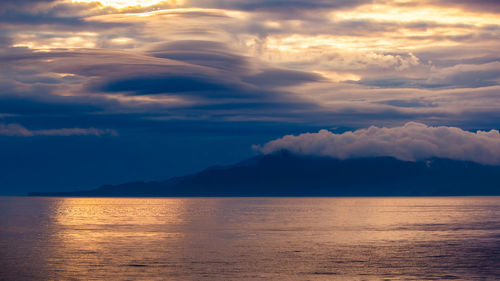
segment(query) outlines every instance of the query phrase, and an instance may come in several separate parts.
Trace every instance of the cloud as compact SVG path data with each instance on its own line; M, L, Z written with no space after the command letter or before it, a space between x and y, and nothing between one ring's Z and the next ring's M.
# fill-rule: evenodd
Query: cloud
M0 3L0 11L1 11L8 8L13 9L17 9L29 7L33 7L42 4L47 4L52 2L56 2L53 0L2 0Z
M89 91L112 93L123 93L129 95L154 95L163 94L182 95L185 99L189 96L222 101L226 98L238 99L245 98L255 101L268 101L273 102L278 99L285 103L289 102L286 94L275 89L281 87L295 86L325 80L321 76L313 72L271 67L254 62L250 63L247 57L235 54L227 45L219 42L204 40L179 40L160 45L149 52L149 56L139 56L132 58L122 58L122 54L98 54L104 56L111 61L106 64L93 65L90 69L87 65L79 66L75 63L68 67L64 66L59 71L74 73L86 76L99 76L89 84Z
M33 0L13 1L9 0L0 2L0 25L19 25L22 33L26 31L24 26L29 25L32 27L32 31L43 29L41 26L50 27L45 31L53 32L56 30L76 30L84 28L93 28L98 29L124 25L117 23L111 24L97 21L87 20L86 18L91 16L104 14L113 12L113 9L104 9L97 1L93 3L79 3L49 0Z
M441 126L435 127L415 122L408 122L404 126L388 128L372 126L366 129L359 129L355 131L350 131L340 134L336 134L326 130L321 130L317 133L307 133L296 136L290 135L269 142L262 146L253 146L266 155L281 150L286 150L303 155L328 156L341 159L365 157L390 156L401 160L410 161L424 160L435 157L477 162L492 165L500 165L500 134L498 130L470 132L456 127Z
M84 128L68 128L54 129L34 130L30 130L18 124L0 124L0 135L9 136L27 137L38 136L99 136L108 135L115 136L117 135L116 131L109 129Z
M9 0L0 2L0 25L4 27L0 33L0 114L10 114L1 122L21 124L31 129L78 127L119 128L120 132L150 126L152 130L163 131L162 123L183 120L238 123L258 120L263 122L291 122L307 130L321 128L335 120L335 125L358 128L370 125L391 126L413 120L430 124L448 124L468 129L499 128L498 97L498 20L490 15L470 14L457 23L456 15L447 21L448 14L436 5L384 2L382 13L404 12L401 17L374 17L369 13L372 1L280 1L187 1L185 6L170 10L168 6L133 10L99 6L97 2L90 3L42 0ZM476 35L472 41L449 42L450 38L442 34L462 36ZM421 9L435 11L438 17L411 17L419 14Z
M431 101L427 101L423 99L412 99L408 100L390 100L378 102L378 103L383 104L389 105L397 107L419 108L426 107L436 107L437 105Z
M317 74L300 71L277 69L268 69L257 74L250 76L244 78L245 81L253 84L271 88L275 87L284 86L300 85L301 84L311 82L315 82L323 80L321 76Z
M487 12L491 13L494 12L500 12L500 2L497 0L477 0L473 1L463 0L440 0L433 3L435 3L444 5L448 5L454 7L459 6L466 10L470 9L478 11Z
M127 79L122 79L110 82L102 88L103 91L110 92L133 92L138 95L145 95L156 94L171 93L194 92L224 92L232 89L231 88L221 83L215 83L206 78L199 77L179 76L168 75L163 77L135 77Z
M477 65L473 64L458 64L451 67L442 68L433 72L428 79L426 83L433 85L442 85L456 87L472 88L496 85L500 84L500 62L498 61Z
M249 68L247 58L243 56L235 54L226 44L219 42L204 40L179 40L166 43L156 47L149 53L156 57L186 62L191 64L209 67L217 69L227 70L241 72L246 70Z
M364 79L354 82L363 85L385 88L427 88L431 89L436 88L476 88L493 86L500 84L500 61L496 61L483 64L457 64L450 67L432 68L426 80L422 78L400 77L381 77Z
M248 11L261 11L276 12L284 14L296 14L304 11L326 9L341 9L360 5L371 2L366 0L336 0L338 1L320 0L313 1L307 0L300 0L288 1L280 0L264 1L260 0L256 1L255 0L219 1L194 1L196 5L229 9L236 9Z

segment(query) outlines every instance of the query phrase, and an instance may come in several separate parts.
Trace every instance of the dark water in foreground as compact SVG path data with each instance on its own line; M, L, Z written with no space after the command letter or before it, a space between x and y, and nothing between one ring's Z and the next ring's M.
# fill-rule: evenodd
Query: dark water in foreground
M471 280L500 280L500 197L396 198L114 198L44 198L0 197L0 280L254 280L439 280L448 279Z

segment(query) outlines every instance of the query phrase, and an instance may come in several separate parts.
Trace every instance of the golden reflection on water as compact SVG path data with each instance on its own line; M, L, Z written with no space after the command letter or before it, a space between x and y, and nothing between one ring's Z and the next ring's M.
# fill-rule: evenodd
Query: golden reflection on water
M500 276L493 256L500 251L500 197L450 197L446 198L76 198L28 199L47 201L33 210L48 217L47 221L33 221L30 228L35 230L36 236L33 241L24 240L26 255L36 257L32 262L42 269L32 272L34 279L64 280L68 279L105 280L123 279L144 280L233 280L238 279L257 280L281 279L298 280L360 280L360 276L367 280L399 280L445 279L452 276L466 280L482 276Z
M54 211L53 215L57 223L61 225L100 225L104 224L123 225L135 225L164 224L166 221L171 222L178 222L182 221L183 201L178 199L134 198L62 198L54 203Z
M152 231L155 225L178 224L184 221L183 216L183 201L174 199L157 199L149 198L145 199L119 198L62 198L55 202L51 213L54 221L57 225L59 230L56 235L58 241L63 247L73 245L81 249L83 247L94 250L102 247L106 241L129 241L138 240L142 242L170 237L179 236L179 233Z

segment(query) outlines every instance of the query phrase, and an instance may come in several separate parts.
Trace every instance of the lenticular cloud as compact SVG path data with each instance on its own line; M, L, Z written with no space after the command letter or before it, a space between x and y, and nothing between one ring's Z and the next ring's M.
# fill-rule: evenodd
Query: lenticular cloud
M470 132L456 127L439 126L435 127L415 122L410 122L401 127L383 128L373 126L366 129L361 129L340 134L336 134L326 130L321 130L317 133L307 133L296 136L290 135L271 141L262 146L253 147L266 155L277 151L284 150L303 155L328 156L341 159L364 157L391 156L401 160L416 161L435 157L476 162L491 165L500 165L500 134L498 130Z

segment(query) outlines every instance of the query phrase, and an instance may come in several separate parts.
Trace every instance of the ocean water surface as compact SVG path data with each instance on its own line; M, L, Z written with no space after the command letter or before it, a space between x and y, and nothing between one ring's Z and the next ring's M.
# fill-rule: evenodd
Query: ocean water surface
M500 280L500 197L360 198L58 198L0 197L0 280L444 280Z

